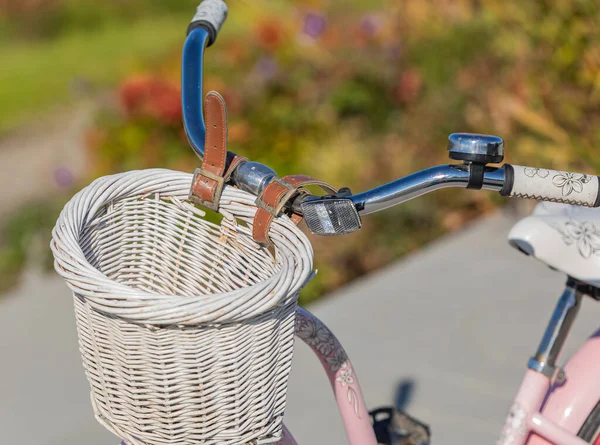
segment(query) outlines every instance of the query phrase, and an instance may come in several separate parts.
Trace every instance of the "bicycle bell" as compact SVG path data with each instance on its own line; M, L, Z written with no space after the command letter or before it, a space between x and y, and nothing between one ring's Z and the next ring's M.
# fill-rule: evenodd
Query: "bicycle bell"
M450 159L459 160L469 163L485 164L490 163L501 163L504 158L504 144L502 138L497 136L468 133L452 133L448 139L448 149Z
M452 133L448 139L448 152L451 159L463 161L464 165L457 167L468 169L469 175L469 180L466 188L479 190L483 187L484 177L487 163L502 163L504 156L504 144L502 139L498 136L469 133Z

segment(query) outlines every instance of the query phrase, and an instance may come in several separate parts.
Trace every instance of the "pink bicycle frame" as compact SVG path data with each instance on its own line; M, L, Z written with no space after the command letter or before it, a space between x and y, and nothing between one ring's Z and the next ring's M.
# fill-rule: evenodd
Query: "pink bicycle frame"
M296 335L308 345L318 357L330 381L349 441L349 445L378 445L371 422L356 375L345 351L335 335L315 316L303 308L298 308L296 319ZM277 445L295 445L296 442L284 426L284 435Z
M562 384L551 384L551 379L542 374L531 370L527 372L508 417L500 444L523 445L548 445L552 444L581 445L588 443L576 436L588 416L600 399L600 329L589 339L567 363L564 370L567 380Z
M600 331L595 333L568 362L563 372L554 368L556 360L579 308L581 299L585 292L585 286L570 280L558 303L536 355L530 359L527 372L506 420L499 445L548 445L553 444L582 445L588 442L576 436L587 418L600 399Z

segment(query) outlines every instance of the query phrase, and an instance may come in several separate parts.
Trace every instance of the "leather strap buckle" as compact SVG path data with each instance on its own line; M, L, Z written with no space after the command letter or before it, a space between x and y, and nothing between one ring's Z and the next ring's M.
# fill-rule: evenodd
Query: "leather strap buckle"
M266 211L275 217L280 215L285 205L293 195L297 193L298 188L278 177L274 177L267 185L260 196L256 199L255 203L257 207Z
M225 173L228 158L227 145L227 114L225 101L219 93L212 91L207 94L204 102L206 129L205 147L202 167L195 170L189 197L190 201L208 208L217 212L227 175Z
M217 212L219 206L219 202L222 194L225 182L225 177L210 172L202 168L197 168L194 173L191 191L190 189L189 200L195 203L206 207Z

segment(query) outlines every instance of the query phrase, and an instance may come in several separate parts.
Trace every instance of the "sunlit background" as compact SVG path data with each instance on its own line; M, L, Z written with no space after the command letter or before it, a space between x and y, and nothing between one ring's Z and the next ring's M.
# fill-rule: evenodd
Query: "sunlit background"
M229 104L229 150L274 167L281 174L306 173L358 191L447 160L445 149L447 134L458 131L498 134L505 139L508 162L587 172L600 172L600 14L596 0L525 1L521 0L323 0L301 1L231 0L229 19L206 58L206 88L219 91ZM0 226L0 289L17 286L28 268L51 270L50 231L64 202L78 189L100 175L140 168L161 167L192 171L199 163L187 144L182 127L180 96L180 51L197 0L0 0ZM446 232L458 230L473 219L501 205L501 199L493 194L449 191L436 193L366 219L362 231L342 238L314 238L319 274L302 296L304 303L385 265Z

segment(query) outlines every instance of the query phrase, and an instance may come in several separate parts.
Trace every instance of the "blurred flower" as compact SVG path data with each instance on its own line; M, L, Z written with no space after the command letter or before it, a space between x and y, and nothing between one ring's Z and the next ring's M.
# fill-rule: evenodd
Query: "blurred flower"
M228 116L231 117L231 116L243 114L244 110L245 104L243 99L235 88L227 88L222 90L218 90L222 95L227 105Z
M68 167L64 166L58 166L54 172L54 178L57 185L61 188L68 188L72 185L74 181L74 177L72 171Z
M386 31L386 19L382 14L376 13L370 13L362 16L360 20L352 25L352 32L351 30L354 45L360 48L368 47L373 45L390 46L396 43L397 37L391 33Z
M138 108L144 97L147 86L148 79L139 77L139 78L134 77L124 82L121 86L119 92L119 101L127 113L133 113Z
M275 19L267 19L269 20L264 20L257 26L256 33L258 39L258 43L266 50L272 51L281 46L283 39L283 30L282 28Z
M156 117L165 123L178 124L182 121L182 114L181 97L179 89L173 87L169 85L164 85L154 92L150 102L150 109Z
M326 19L324 15L316 13L309 13L304 16L303 33L309 37L316 39L322 35L326 28Z
M402 46L399 44L392 44L394 45L386 46L384 49L385 53L387 57L390 61L396 61L400 59L403 53Z
M415 102L420 93L422 85L422 77L418 71L413 68L409 68L401 74L395 88L395 96L400 102L409 103Z
M119 100L124 109L127 114L153 117L166 124L180 124L182 117L180 89L164 79L156 77L135 77L124 82L121 86L119 93Z
M346 30L338 25L337 27L335 23L332 23L327 26L326 32L321 36L320 41L321 45L331 51L335 51L340 45L341 41L345 39Z
M383 21L381 14L376 14L372 13L364 16L361 21L361 31L368 36L374 36L378 34L382 27Z
M241 64L245 63L248 56L248 49L246 46L242 45L235 41L233 41L230 43L228 42L227 46L222 49L222 57L227 63L233 67L239 66Z
M264 56L259 59L256 63L252 71L264 81L269 81L276 77L278 70L278 66L277 61L273 58L268 56Z

